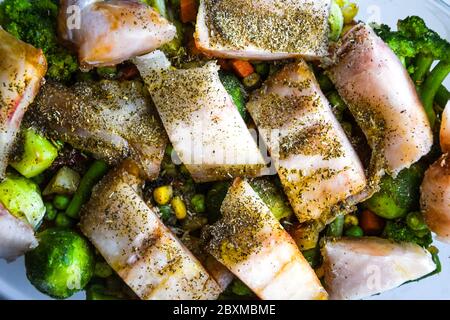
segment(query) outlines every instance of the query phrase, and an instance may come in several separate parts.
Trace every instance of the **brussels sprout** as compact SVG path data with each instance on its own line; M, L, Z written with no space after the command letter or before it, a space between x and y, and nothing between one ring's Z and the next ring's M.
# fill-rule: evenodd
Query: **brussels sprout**
M48 140L30 128L25 130L23 134L24 138L23 144L24 148L24 151L21 157L20 161L10 163L11 166L24 176L28 178L31 178L38 175L50 167L58 155L58 149Z
M271 180L267 178L260 178L249 181L252 187L259 196L269 208L275 217L279 220L289 217L293 214L293 212L290 206L286 197L280 188Z
M94 272L95 261L93 251L87 240L75 232L70 230L57 228L52 228L44 231L38 235L39 242L39 246L25 255L25 259L26 273L29 280L38 290L54 298L63 299L70 297L76 292L82 290L89 282Z
M236 76L231 73L223 72L219 72L220 78L225 88L231 97L242 117L245 120L247 116L245 103L246 97L246 92L241 82Z
M397 177L393 178L389 176L385 176L382 180L380 186L381 190L363 204L364 207L370 210L379 216L386 219L395 219L403 217L409 212L419 209L420 185L422 181L424 170L420 164L416 164L407 169L401 171Z
M29 179L13 174L7 174L5 179L0 184L0 201L11 214L19 218L25 218L35 229L39 225L45 215L46 209L40 194L40 191L37 185Z

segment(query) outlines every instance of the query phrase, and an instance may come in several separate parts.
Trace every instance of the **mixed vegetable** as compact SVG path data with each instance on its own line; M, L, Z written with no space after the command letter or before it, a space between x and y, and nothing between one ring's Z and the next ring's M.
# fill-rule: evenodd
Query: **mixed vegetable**
M281 175L248 178L248 182L256 196L271 213L290 236L320 280L324 279L324 265L334 257L330 241L366 241L366 237L384 238L400 244L415 244L423 248L433 259L433 274L440 271L438 251L432 244L432 234L422 211L420 187L426 170L440 155L437 136L443 111L450 97L448 90L443 84L450 71L450 44L429 28L421 18L414 16L399 21L397 32L385 25L372 25L373 29L398 57L413 81L435 135L433 150L417 162L395 174L384 174L369 187L361 187L362 198L354 203L341 201L321 218L299 221L298 206L294 206L286 182L280 180ZM84 289L88 300L132 299L143 298L121 279L118 265L105 260L104 253L97 251L80 230L80 216L99 182L118 163L94 153L76 149L63 139L65 131L56 137L34 120L25 117L5 177L0 183L0 204L13 216L29 224L35 230L39 245L25 254L27 277L38 290L54 298L65 299ZM237 188L231 179L220 181L200 181L188 165L180 164L175 145L159 146L163 152L158 178L134 188L146 204L205 266L209 252L205 252L205 229L225 223L222 204L230 188ZM42 50L48 63L47 82L59 82L69 86L75 83L89 83L109 81L136 81L142 84L152 78L140 74L128 57L115 64L91 65L82 72L76 55L58 39L58 21L59 0L4 0L0 5L0 26L13 36ZM248 102L260 91L266 93L272 78L284 73L290 60L239 59L226 53L218 58L219 79L240 116L238 122L252 129L259 126L252 110L247 110ZM199 3L193 0L143 0L145 11L150 5L168 25L172 25L173 38L160 46L172 65L171 70L202 68L211 57L215 43L210 41L211 51L201 51L194 35ZM307 67L313 71L324 97L329 101L333 115L342 129L342 139L348 139L366 169L377 151L371 149L371 137L361 128L348 99L343 99L335 78L330 75L325 64L310 62ZM346 0L332 0L328 18L328 40L337 47L345 36L359 26L355 19L359 6ZM258 296L240 278L231 276L219 299L254 299ZM143 154L136 155L135 141L111 134L111 140L100 146L119 152L123 158L142 158ZM142 178L142 168L131 164L127 169L129 174L138 180ZM287 150L308 146L301 136ZM306 138L318 150L324 146ZM334 173L321 171L317 173L323 178ZM286 83L273 81L274 87ZM136 249L144 250L147 243ZM87 133L79 131L81 137Z

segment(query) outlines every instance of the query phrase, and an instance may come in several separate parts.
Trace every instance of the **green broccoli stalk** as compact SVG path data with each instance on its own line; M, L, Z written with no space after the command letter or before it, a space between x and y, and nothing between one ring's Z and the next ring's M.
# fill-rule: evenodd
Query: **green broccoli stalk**
M78 68L77 58L67 50L58 44L57 35L57 27L58 1L52 0L4 0L0 5L0 23L4 29L19 39L43 50L48 63L48 68L47 77L57 81L69 81Z

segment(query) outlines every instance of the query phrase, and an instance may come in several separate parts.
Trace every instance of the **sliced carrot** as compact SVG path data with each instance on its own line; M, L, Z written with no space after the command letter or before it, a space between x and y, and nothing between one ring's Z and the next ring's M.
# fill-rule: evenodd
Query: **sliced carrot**
M193 21L195 21L197 16L198 6L197 1L195 0L181 0L180 3L180 17L182 22L185 23Z
M231 60L230 64L236 74L242 78L244 78L254 73L255 72L254 68L249 62L242 60Z
M366 210L361 213L360 220L360 226L363 230L365 235L373 236L381 234L383 230L385 225L385 221L370 210Z

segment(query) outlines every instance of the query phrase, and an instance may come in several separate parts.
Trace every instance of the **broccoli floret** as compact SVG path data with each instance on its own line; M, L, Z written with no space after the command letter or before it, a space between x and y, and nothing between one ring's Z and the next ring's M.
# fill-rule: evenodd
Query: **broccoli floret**
M430 231L428 230L418 233L409 228L404 221L400 220L395 221L388 221L383 232L383 237L398 242L408 242L415 243L423 247L429 247L432 242L432 236Z
M406 58L414 58L418 53L417 48L413 40L406 37L401 33L392 31L390 27L384 24L379 25L373 24L372 27L378 36L383 39L402 61Z
M58 81L68 81L77 70L78 66L76 57L67 50L58 44L57 35L57 28L56 24L58 11L57 1L51 0L6 0L0 4L0 22L4 29L19 39L43 50L48 63L48 71L47 76L52 79Z
M68 298L76 292L83 289L88 283L93 275L95 262L93 250L87 240L74 231L65 229L53 228L44 231L38 235L39 242L39 246L25 255L25 263L27 276L31 283L40 291L52 297L60 299Z

